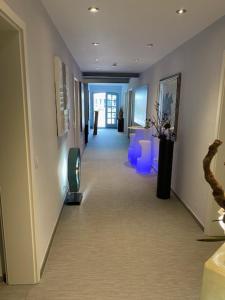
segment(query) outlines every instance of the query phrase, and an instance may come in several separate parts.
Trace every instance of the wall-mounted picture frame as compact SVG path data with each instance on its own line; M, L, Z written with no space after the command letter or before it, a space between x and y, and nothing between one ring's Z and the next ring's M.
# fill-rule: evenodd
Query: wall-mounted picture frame
M181 80L181 73L178 73L171 76L164 78L160 80L159 89L159 96L158 101L159 105L159 109L160 119L164 116L166 116L169 121L175 135L176 138L177 134L178 123L179 105L180 100Z
M55 56L54 59L55 84L55 88L56 110L57 132L57 136L61 137L62 136L69 130L69 104L68 106L69 98L69 71L67 66L61 60L58 56Z
M133 120L132 120L134 125L145 127L146 123L147 113L147 109L148 99L149 89L148 85L143 85L133 90L134 95L133 96L133 101L132 105L133 105L132 109L133 115Z
M80 81L79 84L79 99L80 115L80 131L83 132L85 125L85 108L84 91L84 83Z

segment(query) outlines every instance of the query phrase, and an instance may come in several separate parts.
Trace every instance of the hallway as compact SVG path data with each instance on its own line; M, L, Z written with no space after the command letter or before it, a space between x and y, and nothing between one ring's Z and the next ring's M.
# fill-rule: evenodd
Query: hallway
M82 185L81 189L84 193L84 199L81 207L64 207L43 276L40 284L35 286L0 286L0 300L10 300L129 300L195 300L199 299L203 263L218 247L218 243L200 243L195 240L203 235L202 231L180 202L173 197L167 201L160 200L155 197L156 181L156 175L142 176L137 174L126 163L127 148L128 142L126 135L118 133L114 130L99 130L98 135L91 138L82 160Z

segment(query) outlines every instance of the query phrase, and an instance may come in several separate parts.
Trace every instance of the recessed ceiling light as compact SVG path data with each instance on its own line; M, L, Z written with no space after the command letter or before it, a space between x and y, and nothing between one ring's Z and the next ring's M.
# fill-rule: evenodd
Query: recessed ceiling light
M97 62L99 62L99 59L97 58L94 60Z
M94 14L98 12L99 12L100 9L98 7L92 6L93 7L89 7L88 10L89 12Z
M92 45L97 46L99 46L101 44L97 42L93 42Z
M116 62L112 64L112 67L117 67L118 65Z
M136 63L140 62L140 58L138 58L136 59L135 60Z
M151 48L155 45L152 43L150 43L146 45L148 48Z
M187 12L187 10L183 8L180 9L175 12L180 15L181 15Z

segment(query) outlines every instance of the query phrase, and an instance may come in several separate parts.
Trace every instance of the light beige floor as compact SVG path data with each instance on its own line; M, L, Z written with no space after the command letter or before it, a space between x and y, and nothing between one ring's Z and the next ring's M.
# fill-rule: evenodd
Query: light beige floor
M0 285L0 299L9 300L122 300L193 300L199 299L203 262L219 247L219 243L200 243L195 240L203 235L201 230L180 202L173 197L169 200L160 200L155 197L156 183L156 175L140 176L126 164L127 137L114 131L99 131L98 137L92 138L84 154L82 168L82 189L84 193L84 200L81 207L65 207L56 233L44 274L40 284L35 286L9 287Z

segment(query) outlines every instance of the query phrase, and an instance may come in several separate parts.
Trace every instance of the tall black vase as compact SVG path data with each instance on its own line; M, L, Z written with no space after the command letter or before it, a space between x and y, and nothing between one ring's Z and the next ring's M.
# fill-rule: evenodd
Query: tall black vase
M119 120L118 118L118 132L124 132L124 118L120 118Z
M173 152L174 142L170 140L164 139L166 138L161 138L160 140L159 147L158 168L157 189L157 197L161 199L169 199L170 197L171 185L172 167L173 157Z

